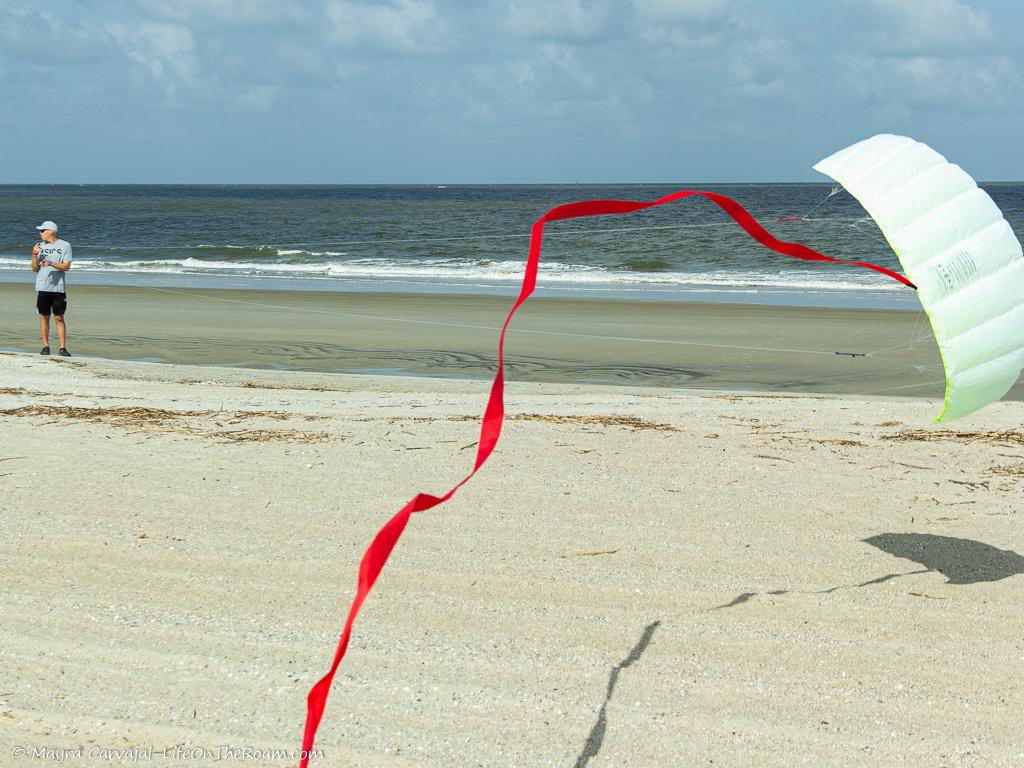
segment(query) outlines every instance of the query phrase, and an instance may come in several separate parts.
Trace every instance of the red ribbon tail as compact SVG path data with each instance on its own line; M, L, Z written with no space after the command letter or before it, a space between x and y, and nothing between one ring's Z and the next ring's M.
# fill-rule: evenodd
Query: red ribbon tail
M853 262L829 257L801 244L778 240L768 232L735 200L715 193L684 189L652 202L605 200L582 201L553 208L533 225L520 294L505 319L498 342L498 365L482 421L477 453L473 468L462 480L441 497L420 493L388 521L375 537L366 551L360 564L358 586L329 671L311 689L307 698L307 715L300 768L306 768L335 674L346 652L356 617L413 513L427 510L447 500L481 468L493 451L500 437L504 418L504 345L506 332L515 313L534 291L539 267L545 222L593 216L625 214L654 207L696 195L702 196L714 202L754 239L766 247L784 255L805 260L850 264L875 270L910 287L915 287L906 277L881 266L865 262Z

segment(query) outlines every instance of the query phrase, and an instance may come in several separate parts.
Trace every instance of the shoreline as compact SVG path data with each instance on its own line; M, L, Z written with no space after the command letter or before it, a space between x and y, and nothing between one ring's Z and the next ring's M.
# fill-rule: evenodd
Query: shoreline
M222 275L142 273L92 273L80 269L75 275L75 287L147 289L278 292L288 294L346 294L503 297L511 301L517 296L520 285L518 281L453 283L440 279L380 278L358 277L319 278L260 275ZM554 298L572 300L599 300L641 302L745 304L844 309L918 311L919 305L911 291L880 288L846 289L803 288L765 285L741 287L709 283L689 286L658 284L625 284L612 287L605 283L576 283L572 289L556 282L546 284L542 279L532 298ZM24 271L0 270L0 285L25 285Z

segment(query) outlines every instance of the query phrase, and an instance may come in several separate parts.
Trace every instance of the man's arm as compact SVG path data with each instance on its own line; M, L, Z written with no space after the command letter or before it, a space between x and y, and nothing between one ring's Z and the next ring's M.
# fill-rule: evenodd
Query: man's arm
M33 271L38 271L39 266L48 266L61 271L67 272L71 267L71 251L69 246L65 253L66 259L61 262L57 262L47 259L38 260L38 245L33 251Z
M70 244L67 244L63 256L63 262L59 263L51 263L51 266L61 271L67 272L71 268L72 258L72 250Z

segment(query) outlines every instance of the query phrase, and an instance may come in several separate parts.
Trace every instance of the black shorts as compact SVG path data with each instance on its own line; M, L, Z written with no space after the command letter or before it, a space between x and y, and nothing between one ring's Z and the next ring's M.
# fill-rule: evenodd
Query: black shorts
M37 309L40 315L48 317L51 313L58 316L62 316L66 313L67 303L66 293L58 292L41 291L37 293Z

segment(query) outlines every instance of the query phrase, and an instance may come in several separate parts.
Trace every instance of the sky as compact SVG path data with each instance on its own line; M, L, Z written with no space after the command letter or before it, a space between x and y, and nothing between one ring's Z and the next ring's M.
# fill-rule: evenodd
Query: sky
M566 183L823 181L810 166L848 144L881 132L901 133L924 141L982 181L1024 181L1024 3L1017 0L359 0L60 0L43 2L0 0L0 183Z

